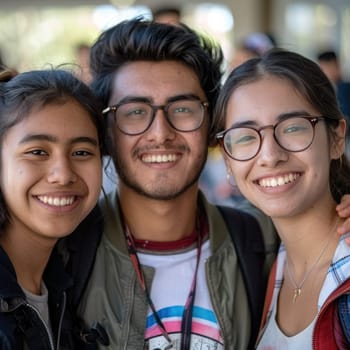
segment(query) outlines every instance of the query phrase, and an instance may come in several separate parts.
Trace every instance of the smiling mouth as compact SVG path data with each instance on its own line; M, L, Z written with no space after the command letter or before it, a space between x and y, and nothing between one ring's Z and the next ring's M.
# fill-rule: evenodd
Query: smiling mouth
M269 178L265 178L257 181L258 185L265 188L281 186L294 182L299 176L300 178L300 173L292 173L282 176L273 177Z
M143 162L148 163L164 163L175 162L177 159L178 158L176 154L170 154L166 155L165 154L161 155L145 155L141 158Z
M61 207L72 205L76 198L75 196L63 197L59 197L41 196L37 196L38 199L42 202L46 204L48 204L52 206Z

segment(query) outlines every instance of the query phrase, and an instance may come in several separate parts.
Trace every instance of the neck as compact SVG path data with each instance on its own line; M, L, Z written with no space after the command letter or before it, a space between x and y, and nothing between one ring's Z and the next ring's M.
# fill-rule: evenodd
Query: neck
M325 260L325 257L332 257L335 249L338 243L339 238L336 232L336 228L340 222L334 207L330 210L326 211L319 211L320 207L312 213L306 213L297 217L274 220L275 225L286 248L287 256L288 261L293 271L295 271L295 275L301 275L310 268L326 246L326 248L321 260Z
M0 240L0 244L3 248L8 256L15 270L18 284L23 288L35 294L40 294L41 290L41 286L42 276L53 248L52 242L45 246L29 237L25 234L20 233L16 230L9 232L8 230L1 233Z
M197 211L197 207L198 187L193 187L178 197L170 200L158 200L147 198L121 185L119 196L121 207L125 222L136 239L143 240L148 240L156 242L167 242L180 240L191 235L195 227Z

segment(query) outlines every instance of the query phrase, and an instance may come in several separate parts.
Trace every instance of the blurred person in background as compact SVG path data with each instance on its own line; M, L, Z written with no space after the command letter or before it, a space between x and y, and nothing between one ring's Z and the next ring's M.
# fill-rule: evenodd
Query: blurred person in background
M334 86L339 104L342 112L345 116L347 120L348 124L347 133L347 143L346 152L349 157L350 153L350 140L349 136L350 126L350 82L345 80L343 76L341 65L338 55L334 50L326 50L318 53L317 57L317 61L320 67L325 74Z
M229 66L229 71L241 64L247 60L251 58L258 57L274 47L276 47L276 42L273 36L269 34L261 32L253 32L245 37L238 45L235 51Z
M338 83L342 82L342 74L341 65L339 61L338 56L336 52L332 50L327 50L329 51L323 51L318 53L317 57L317 61L320 67L328 78L332 83L335 87L339 84Z
M163 7L157 8L152 11L153 19L155 22L162 23L177 25L181 22L181 12L180 8L175 6L173 7L167 6L169 7Z
M82 43L77 44L74 49L75 51L75 56L76 64L78 65L78 69L76 73L79 78L85 83L89 85L91 81L90 64L90 46L87 44L82 42Z

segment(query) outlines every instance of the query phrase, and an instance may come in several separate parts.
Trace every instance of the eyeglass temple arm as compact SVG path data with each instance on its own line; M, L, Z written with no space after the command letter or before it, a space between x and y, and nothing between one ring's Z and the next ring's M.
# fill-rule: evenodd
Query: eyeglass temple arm
M118 108L115 106L110 106L102 110L102 114L104 114L108 113L112 111L114 111Z
M216 134L215 137L218 141L222 140L226 131L225 129L224 131L222 131Z

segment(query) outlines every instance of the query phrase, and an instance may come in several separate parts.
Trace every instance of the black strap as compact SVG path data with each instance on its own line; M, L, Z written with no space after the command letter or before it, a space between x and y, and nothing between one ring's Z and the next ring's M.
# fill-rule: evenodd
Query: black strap
M262 232L260 226L254 217L246 213L233 208L218 206L219 209L226 223L233 242L235 247L240 269L241 269L247 292L250 310L251 311L252 331L248 349L254 349L254 345L258 334L263 307L267 282L264 272L265 252L265 247Z

